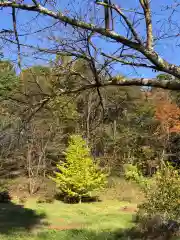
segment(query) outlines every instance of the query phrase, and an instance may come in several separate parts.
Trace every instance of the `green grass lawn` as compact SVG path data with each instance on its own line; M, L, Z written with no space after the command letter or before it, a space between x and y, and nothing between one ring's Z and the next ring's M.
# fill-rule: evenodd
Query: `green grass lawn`
M66 204L56 201L52 204L37 204L35 200L31 200L26 203L24 207L14 204L1 204L0 208L0 239L3 240L52 240L82 240L90 240L88 239L97 240L106 240L127 239L127 237L120 237L120 235L124 229L130 228L132 225L132 213L122 211L122 207L129 204L117 201L108 201L92 203L72 204L74 205ZM135 206L131 204L131 206Z
M75 204L65 204L59 201L56 201L51 204L37 204L35 199L29 201L23 206L14 203L4 204L0 203L0 240L136 240L145 239L143 238L139 238L131 229L134 225L132 221L136 205L125 202L121 202L116 200L107 200L102 202ZM123 209L124 205L128 208ZM175 240L180 240L179 238Z
M145 238L140 237L139 233L131 230L134 225L133 220L137 204L143 201L143 197L135 185L132 185L124 180L113 178L109 183L108 187L102 193L98 193L102 202L75 204L66 204L56 200L53 204L44 203L38 204L36 199L31 199L23 206L12 202L7 204L0 203L0 240L140 240ZM128 206L128 208L123 210L123 206ZM13 201L19 201L17 193L17 199ZM176 238L176 240L180 240L180 238Z

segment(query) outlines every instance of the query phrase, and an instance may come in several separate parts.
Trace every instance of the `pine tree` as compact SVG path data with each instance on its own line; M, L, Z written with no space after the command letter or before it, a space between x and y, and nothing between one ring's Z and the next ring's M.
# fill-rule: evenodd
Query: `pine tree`
M77 135L72 135L69 141L69 145L67 148L65 153L66 161L64 162L61 161L57 166L57 170L53 179L56 183L61 192L66 198L73 199L77 199L81 202L82 197L86 197L90 196L91 192L95 190L103 188L106 182L106 175L99 170L97 165L93 161L92 157L90 155L90 150L81 136Z

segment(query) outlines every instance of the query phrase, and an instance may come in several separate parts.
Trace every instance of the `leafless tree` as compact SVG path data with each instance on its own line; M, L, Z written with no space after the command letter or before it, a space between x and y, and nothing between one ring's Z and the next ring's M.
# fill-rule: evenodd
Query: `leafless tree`
M24 1L1 1L0 5L2 13L8 18L7 9L11 9L12 15L13 29L1 29L0 35L3 43L17 45L19 67L21 67L22 58L27 56L33 52L33 56L48 59L47 54L66 54L82 57L81 50L81 45L77 43L80 40L76 33L80 30L86 31L91 38L92 43L90 49L97 49L98 58L100 63L110 61L117 64L130 66L133 68L145 68L170 74L173 78L169 80L152 78L134 78L128 79L110 75L105 81L101 82L97 81L69 91L75 93L88 89L97 88L97 89L111 85L116 86L147 86L158 87L166 89L176 90L180 90L180 67L176 64L172 63L165 59L162 52L159 53L158 44L166 44L167 39L176 46L178 52L179 27L180 25L178 17L180 5L178 1L172 0L168 1L168 5L162 5L158 2L147 0L140 0L135 3L126 3L116 4L114 0L111 5L101 1L82 1L76 2L68 1L62 5L60 1L46 1L32 0L32 3ZM107 8L112 11L113 24L112 29L108 29L104 27L105 18L103 8ZM34 15L31 21L27 21L22 22L22 14ZM25 40L29 37L35 37L36 40L34 45L30 44L32 41ZM71 52L63 42L71 42ZM32 32L32 28L36 25L36 29ZM48 38L48 44L43 41ZM97 70L97 61L94 66ZM41 36L40 40L37 36ZM84 57L88 56L88 52Z
M36 191L38 186L37 182L39 179L41 175L42 178L42 176L46 177L46 172L47 168L46 163L46 150L49 142L49 138L45 140L43 135L38 137L38 141L36 134L37 134L36 130L32 127L31 131L32 131L31 135L31 139L27 141L27 145L26 162L25 167L26 169L29 182L29 193L32 194Z

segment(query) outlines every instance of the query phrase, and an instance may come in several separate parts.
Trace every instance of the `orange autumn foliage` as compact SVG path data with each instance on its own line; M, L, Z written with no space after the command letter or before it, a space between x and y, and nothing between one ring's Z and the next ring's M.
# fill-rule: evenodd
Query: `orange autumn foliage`
M175 104L165 100L163 101L159 101L157 105L156 106L155 116L157 120L159 120L163 129L166 133L179 132L180 132L180 108Z

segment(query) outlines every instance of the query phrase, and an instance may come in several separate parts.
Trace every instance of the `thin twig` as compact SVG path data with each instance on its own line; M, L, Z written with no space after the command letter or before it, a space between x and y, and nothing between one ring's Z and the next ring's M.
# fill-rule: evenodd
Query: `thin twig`
M112 4L108 4L100 2L97 2L97 4L102 5L105 7L107 7L116 11L124 20L130 30L134 37L136 41L140 43L142 46L142 43L139 36L138 35L138 34L135 29L133 25L130 21L122 11L120 7L118 5Z
M138 63L127 61L124 60L119 58L119 57L112 56L104 53L101 53L102 55L113 60L117 62L119 62L125 65L129 65L133 66L140 67L150 68L155 70L159 70L158 67L152 65L148 65L143 63Z
M121 8L122 11L127 12L132 12L136 14L143 15L145 15L141 12L139 12L134 9L129 9ZM112 5L111 4L107 4L103 2L99 2L99 1L95 3L98 5L107 6L108 7L112 7Z
M39 4L36 0L32 0L32 1L37 7Z
M15 9L16 8L12 7L12 17L14 32L17 44L18 54L18 65L21 70L21 53L20 44L18 36L17 28L16 15Z
M99 77L97 69L95 64L95 60L92 56L90 49L91 42L91 38L93 35L94 34L90 34L87 39L87 47L88 53L90 57L91 61L90 60L90 65L92 72L94 76L95 81L97 86L97 92L100 100L100 104L102 108L103 112L103 116L105 111L104 108L103 99L101 95L101 93L99 87L100 85L101 87L101 82L99 81ZM97 49L93 47L95 51L96 53L97 51Z

